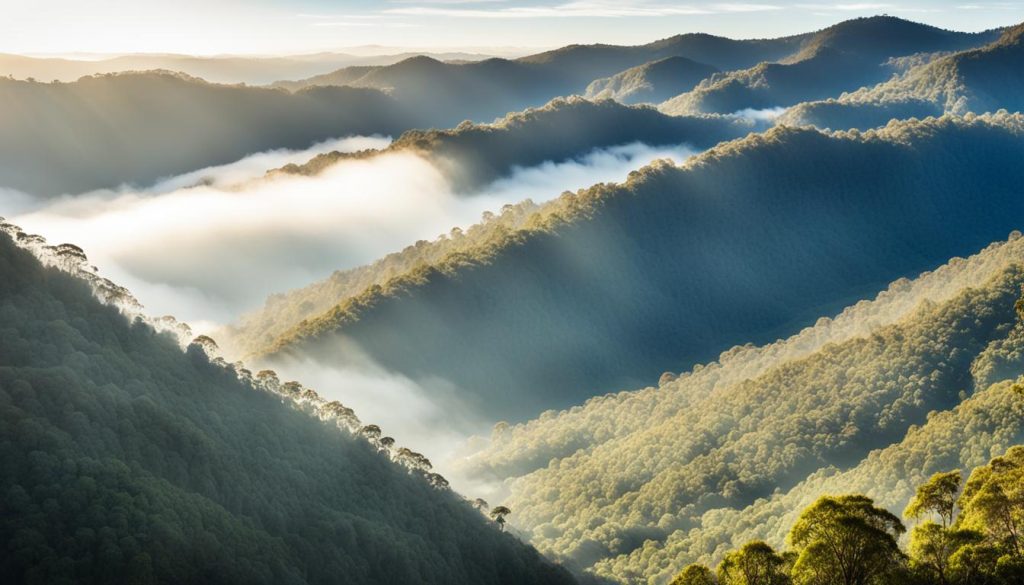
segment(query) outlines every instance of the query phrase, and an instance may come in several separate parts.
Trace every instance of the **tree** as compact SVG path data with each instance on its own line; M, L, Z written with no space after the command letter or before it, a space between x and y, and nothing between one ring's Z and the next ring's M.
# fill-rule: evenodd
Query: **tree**
M786 570L786 562L771 546L762 541L753 541L746 544L738 551L734 551L725 555L717 570L717 580L720 585L782 585L790 582Z
M914 528L911 536L910 547L911 569L928 582L945 585L957 581L952 577L956 571L951 568L953 555L966 546L980 543L984 536L975 531L950 529L932 521L928 521Z
M789 539L799 555L793 570L794 581L801 585L866 585L895 572L900 566L903 557L896 540L906 530L899 518L885 510L874 506L874 501L864 495L846 495L837 497L823 497L805 510L790 531Z
M507 507L503 506L497 506L491 510L490 516L497 522L500 528L504 531L504 526L506 522L505 516L511 514L511 510Z
M684 568L673 580L669 585L716 585L716 581L713 573L707 566L700 564L691 564Z
M937 515L941 520L942 527L948 527L953 523L955 508L962 480L960 470L955 470L948 472L935 474L925 483L918 487L915 496L910 502L904 511L904 515L911 518L918 519L927 514Z
M991 539L992 543L1014 557L1020 558L1022 554L1021 538L1024 527L1024 447L1016 446L1008 450L1004 456L993 458L988 465L976 468L971 474L958 501L961 512L957 522L958 528L978 530Z

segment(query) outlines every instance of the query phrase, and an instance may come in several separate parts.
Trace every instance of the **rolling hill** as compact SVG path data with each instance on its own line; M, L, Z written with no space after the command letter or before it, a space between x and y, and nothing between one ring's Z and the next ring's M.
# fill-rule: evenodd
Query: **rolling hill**
M633 173L627 182L568 193L528 214L510 208L510 219L481 229L467 247L457 246L448 257L410 251L418 263L383 264L375 274L395 274L385 282L373 277L366 289L335 299L333 308L310 316L258 352L271 362L299 355L329 364L345 362L346 356L330 349L338 336L352 342L385 367L410 376L446 379L460 389L460 399L494 419L523 419L547 408L565 407L610 390L640 386L669 369L706 360L739 341L764 342L837 308L852 295L870 295L890 279L930 267L979 247L1020 225L1024 212L1018 193L1024 171L1014 162L1024 151L1024 117L1004 114L963 119L952 117L902 123L868 133L823 133L808 129L779 128L716 147L678 166L662 162Z
M313 391L210 358L200 337L183 352L173 335L158 332L148 322L95 299L89 283L51 265L65 263L71 269L87 262L80 249L67 245L43 248L44 242L5 223L0 231L0 392L0 489L4 495L0 534L6 550L0 559L0 577L4 582L277 583L570 584L573 578L489 521L429 472L422 455L413 465L360 427L358 419L338 403L325 403ZM48 267L11 240L48 254ZM92 278L109 291L112 284Z
M874 300L857 303L832 320L826 318L789 339L765 347L741 346L721 355L721 360L663 380L660 386L594 398L580 406L517 426L496 428L489 445L465 462L468 472L503 481L513 491L509 501L525 512L514 521L542 551L620 583L665 583L689 562L716 563L726 551L756 538L781 548L798 513L823 494L865 493L898 515L914 494L914 488L935 472L978 466L1024 439L1024 394L1014 382L1024 371L1024 324L1015 309L1024 279L1024 240L1016 231L1007 242L1000 242L967 259L960 258L914 280L898 280Z
M387 148L378 152L341 153L337 152L324 153L301 165L289 165L273 172L315 175L338 161L401 152L414 152L428 158L461 191L477 189L509 174L516 168L528 168L547 162L557 163L575 159L599 149L639 142L651 146L659 146L683 144L702 149L749 133L754 127L745 121L718 116L667 116L650 107L629 107L610 100L593 102L577 97L555 99L542 107L509 114L491 124L464 123L451 130L415 130L404 133Z
M661 107L666 113L731 113L746 109L766 109L793 105L805 101L822 99L884 81L894 72L886 65L890 59L921 53L961 50L986 44L999 36L996 31L981 33L964 33L949 31L889 16L880 16L845 21L817 33L807 39L798 52L778 62L763 62L751 68L719 74L705 80L693 90L664 102Z
M998 40L984 47L955 53L916 66L898 77L873 87L844 95L837 99L800 104L784 114L778 122L792 124L809 124L821 127L844 128L868 128L883 125L893 118L923 117L949 112L958 114L992 112L1002 109L1021 111L1024 106L1024 57L1024 24L1005 30Z
M236 160L254 152L278 148L305 148L329 138L358 134L396 135L417 125L411 115L377 90L350 88L315 88L293 94L282 90L219 85L169 72L147 72L87 77L72 83L43 83L0 79L0 182L0 186L45 196L116 187L123 183L144 184L163 177Z
M650 103L659 103L690 90L702 80L719 71L715 68L678 56L663 59L628 69L613 76L596 80L588 86L584 95L589 99L612 99L627 104Z

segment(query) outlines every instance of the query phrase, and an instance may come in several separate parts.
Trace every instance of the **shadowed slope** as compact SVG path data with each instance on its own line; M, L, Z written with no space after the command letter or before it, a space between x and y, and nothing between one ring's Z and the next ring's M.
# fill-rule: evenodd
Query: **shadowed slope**
M659 163L633 174L624 185L600 185L546 204L516 229L498 231L479 245L409 270L403 275L342 300L334 308L298 326L263 352L273 354L313 356L330 364L347 358L327 350L334 334L348 338L385 366L413 377L441 377L457 384L465 400L495 418L521 418L547 408L570 405L595 394L652 381L664 370L707 359L741 340L762 342L838 307L849 296L870 294L892 278L923 269L981 246L1024 223L1024 205L1019 196L1024 170L1014 162L1024 154L1024 122L1018 115L966 120L948 118L895 125L877 133L827 135L811 130L778 129L715 148L680 167Z
M37 83L0 79L0 185L40 195L54 195L117 187L122 183L143 184L168 176L210 166L232 162L252 153L277 148L305 148L329 138L359 134L397 134L415 125L395 102L376 90L349 88L315 88L295 94L281 90L217 85L179 74L149 72L88 77L72 83Z
M775 63L761 63L753 68L716 75L704 81L696 88L664 103L661 108L668 113L730 113L745 109L761 109L792 105L804 101L821 99L882 81L893 72L886 64L889 59L920 53L956 50L979 46L993 40L995 32L971 34L949 31L888 16L882 16L846 21L817 33L806 42L800 51L788 59Z
M992 112L1002 109L1021 111L1024 106L1024 25L1019 25L1006 31L999 40L985 47L956 53L916 66L893 80L831 100L801 104L793 108L780 118L779 123L804 124L835 128L868 128L883 125L893 118L921 117L943 113Z
M496 527L450 491L437 489L394 463L366 441L288 405L293 403L240 379L235 370L211 361L198 344L182 352L175 339L96 301L86 283L39 262L0 231L0 464L0 492L4 493L0 535L6 553L0 557L0 577L6 583L34 582L257 583L463 583L468 584L572 583L569 576Z

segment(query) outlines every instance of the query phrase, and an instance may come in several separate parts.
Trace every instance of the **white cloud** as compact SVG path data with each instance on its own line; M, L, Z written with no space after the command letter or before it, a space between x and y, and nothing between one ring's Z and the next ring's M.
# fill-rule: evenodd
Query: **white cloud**
M343 162L314 177L290 176L262 177L266 169L309 159L314 152L276 152L253 155L234 164L202 170L165 180L150 189L91 193L46 204L13 217L12 221L55 242L72 242L82 246L104 274L131 289L152 314L170 314L187 321L226 322L260 305L267 295L307 284L337 270L361 265L421 239L431 240L455 226L466 227L478 221L483 212L528 198L540 201L595 182L624 180L629 171L655 158L690 155L686 149L652 149L639 144L596 151L578 161L520 169L477 193L459 196L439 170L421 156L403 153ZM330 145L352 150L385 144L384 139L354 139Z

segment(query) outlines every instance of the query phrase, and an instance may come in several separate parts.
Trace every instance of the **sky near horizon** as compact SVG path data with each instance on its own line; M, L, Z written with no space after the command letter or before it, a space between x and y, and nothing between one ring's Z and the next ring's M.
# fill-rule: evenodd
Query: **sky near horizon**
M89 0L0 0L0 53L44 54L160 52L196 54L289 54L341 50L348 47L372 44L412 48L553 47L573 43L637 44L685 32L705 32L738 38L782 36L819 29L847 18L885 13L942 27L972 32L1024 21L1024 1L946 0L918 0L906 2L794 2L745 0L731 2L644 0Z

